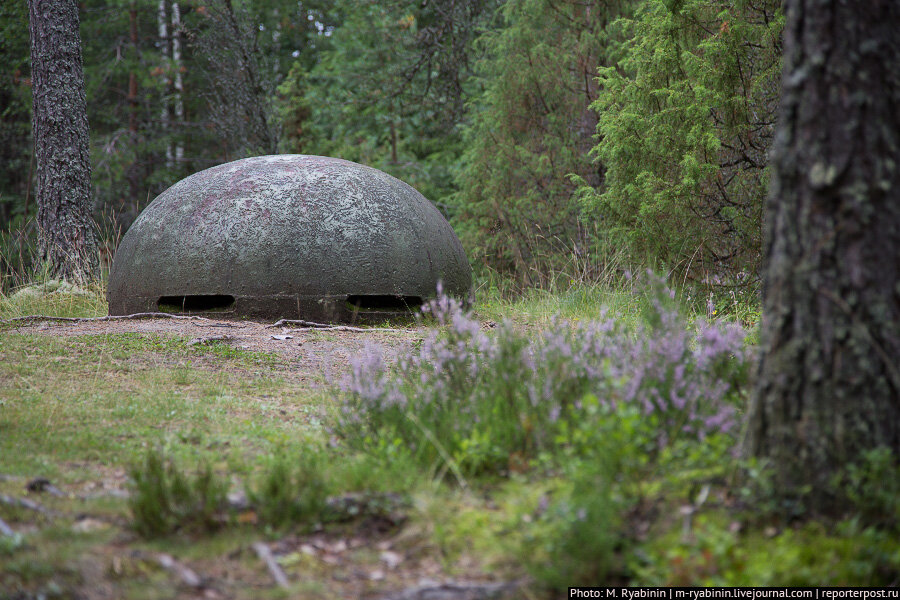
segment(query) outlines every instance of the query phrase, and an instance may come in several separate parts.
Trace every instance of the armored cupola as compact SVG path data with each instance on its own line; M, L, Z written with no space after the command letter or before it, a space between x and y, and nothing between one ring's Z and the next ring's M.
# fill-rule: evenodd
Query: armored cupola
M213 167L184 178L161 194L143 211L121 241L111 269L108 293L110 315L160 311L274 319L285 318L332 321L379 320L406 313L434 295L439 281L448 295L466 298L471 292L471 269L456 234L438 210L415 189L382 171L340 159L301 155L276 155L248 158Z

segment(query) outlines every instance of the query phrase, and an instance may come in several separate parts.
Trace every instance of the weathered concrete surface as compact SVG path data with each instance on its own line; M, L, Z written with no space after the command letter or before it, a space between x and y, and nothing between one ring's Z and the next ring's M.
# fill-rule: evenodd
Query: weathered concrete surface
M198 172L171 186L147 207L122 239L112 266L108 292L110 315L159 310L160 297L234 296L234 304L220 309L219 315L340 321L383 319L404 311L395 308L357 309L347 301L353 295L431 299L440 280L448 294L466 298L471 292L471 270L456 234L437 209L412 187L378 170L340 159L300 155L278 155L243 159Z

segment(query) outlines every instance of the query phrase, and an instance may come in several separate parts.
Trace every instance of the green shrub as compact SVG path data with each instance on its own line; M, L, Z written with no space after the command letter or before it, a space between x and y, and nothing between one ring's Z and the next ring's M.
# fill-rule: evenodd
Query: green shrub
M866 452L860 461L847 466L842 474L836 477L834 483L836 497L845 499L849 505L855 508L864 522L892 529L896 531L900 530L900 463L895 455L889 448L881 447Z
M248 497L258 516L260 522L276 528L281 528L296 524L312 525L322 521L329 492L329 486L324 476L323 456L310 448L308 451L290 457L282 452L270 457L264 471L255 484L248 489Z
M566 476L570 483L565 489L558 490L534 527L535 532L523 549L525 553L522 558L538 581L552 589L562 590L571 585L589 585L621 576L620 551L630 544L630 535L623 529L624 515L629 504L618 492L619 487L602 462L593 458L588 460L573 460L567 465Z
M183 471L159 449L148 452L141 463L132 467L130 471L132 491L129 501L135 530L144 537L157 537L180 531L200 533L214 531L222 525L227 502L228 484L215 473L209 464L203 464L193 476Z
M740 531L729 515L718 514L699 518L688 537L680 531L661 536L643 547L639 559L636 554L630 565L636 585L685 586L805 586L828 585L836 586L891 585L900 575L900 548L894 534L870 527L862 528L856 520L842 521L832 528L817 522L808 522L796 528Z
M693 334L665 292L653 297L647 323L629 331L613 319L572 322L555 320L540 333L522 331L505 321L490 334L446 297L432 304L431 311L444 328L429 335L414 356L401 358L395 373L388 369L378 352L370 352L354 360L344 404L338 417L336 431L352 448L383 453L408 453L429 472L453 474L457 479L484 474L502 475L526 466L541 454L560 455L574 446L578 452L591 453L590 445L579 445L573 433L579 424L593 427L621 408L637 410L649 433L646 451L654 455L686 439L702 439L715 434L736 432L738 406L751 362L743 347L744 331L736 325L696 322Z
M595 95L596 66L613 64L621 41L610 33L609 22L628 11L633 2L620 0L594 3L588 8L580 1L507 0L498 14L500 28L485 33L478 42L484 58L476 65L483 92L474 97L465 133L465 150L457 177L460 192L452 197L453 224L475 268L483 274L493 269L516 278L522 285L549 288L560 271L590 281L601 275L616 250L604 242L604 227L579 219L580 208L572 196L578 185L569 178L574 173L591 185L599 185L604 177L588 156L597 117L588 106Z

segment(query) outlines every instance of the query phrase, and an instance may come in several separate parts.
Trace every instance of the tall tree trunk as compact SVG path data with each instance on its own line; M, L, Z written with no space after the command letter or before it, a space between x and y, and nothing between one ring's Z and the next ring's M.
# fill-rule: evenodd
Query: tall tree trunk
M160 114L162 135L166 142L166 168L171 169L174 165L174 153L171 135L170 97L172 85L172 78L170 74L171 65L169 61L169 37L168 12L166 6L167 0L158 0L157 21L160 51L163 61L163 68L165 72L163 90L161 101Z
M824 0L787 0L783 95L775 146L775 167L765 226L767 264L763 292L762 357L754 401L751 407L748 451L772 461L780 489L789 495L799 496L804 486L813 491L809 504L827 508L829 479L842 464L858 459L865 450L883 445L900 454L900 35L900 4L895 0L840 2Z
M130 196L129 221L133 220L140 212L148 196L148 192L145 186L146 168L144 160L144 151L141 136L144 125L141 116L141 104L139 96L139 86L138 73L141 68L141 55L137 4L132 0L128 13L129 17L129 39L132 56L127 96L128 114L129 145L131 153L131 161L125 169L125 177L128 182Z
M133 66L129 74L129 80L127 100L129 107L129 128L132 138L136 138L138 127L138 85L136 69ZM136 55L137 54L138 40L137 17L137 10L132 2L129 12L129 38Z
M175 120L179 129L183 128L185 117L184 112L183 93L184 89L182 72L183 66L181 49L182 39L182 30L180 12L180 8L178 2L172 2L172 50L173 66L175 71L174 86L174 106ZM175 147L175 159L177 163L182 162L184 157L184 147L181 139L177 139Z
M72 280L97 277L97 240L91 214L91 168L78 10L75 0L29 0L33 94L33 132L36 160L36 185L41 259L49 266L52 276Z

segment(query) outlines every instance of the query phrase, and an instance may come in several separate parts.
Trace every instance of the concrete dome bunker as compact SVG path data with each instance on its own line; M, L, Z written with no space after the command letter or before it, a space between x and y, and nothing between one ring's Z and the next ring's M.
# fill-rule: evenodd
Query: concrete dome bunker
M121 241L111 269L108 291L110 315L162 311L186 314L211 313L221 317L290 318L338 322L383 320L403 315L435 295L439 280L447 294L467 299L472 287L471 269L456 234L436 208L412 187L381 171L341 159L301 155L275 155L243 159L207 169L183 179L162 193L144 210Z

